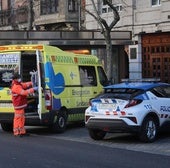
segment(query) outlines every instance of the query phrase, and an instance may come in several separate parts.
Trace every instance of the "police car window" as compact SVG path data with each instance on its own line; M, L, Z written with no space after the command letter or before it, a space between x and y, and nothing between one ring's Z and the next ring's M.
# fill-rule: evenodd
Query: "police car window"
M170 98L170 86L168 87L166 87L164 88L168 98L169 96Z
M79 66L80 80L81 85L86 86L97 86L97 82L96 78L95 67L91 66Z
M102 95L100 95L100 98L116 98L125 99L129 99L134 97L140 94L142 91L138 89L123 88L119 88L115 89L114 88L110 89L105 89L105 93Z
M166 97L170 97L170 87L168 86L166 87L163 88L163 89L166 94Z
M164 87L158 87L154 88L150 91L158 97L167 97L167 93Z

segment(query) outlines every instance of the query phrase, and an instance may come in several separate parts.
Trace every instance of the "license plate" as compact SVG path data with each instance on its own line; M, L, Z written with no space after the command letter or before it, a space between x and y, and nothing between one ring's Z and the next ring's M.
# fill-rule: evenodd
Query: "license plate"
M108 109L115 110L116 108L116 104L98 104L98 109Z

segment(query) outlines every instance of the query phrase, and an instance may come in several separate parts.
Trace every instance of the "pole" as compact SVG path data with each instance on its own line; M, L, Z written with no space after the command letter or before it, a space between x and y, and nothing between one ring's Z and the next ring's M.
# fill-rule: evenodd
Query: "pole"
M28 25L27 30L32 30L33 24L33 0L28 0Z
M82 3L81 5L81 0L79 0L78 3L78 16L79 28L79 32L81 29L81 7Z

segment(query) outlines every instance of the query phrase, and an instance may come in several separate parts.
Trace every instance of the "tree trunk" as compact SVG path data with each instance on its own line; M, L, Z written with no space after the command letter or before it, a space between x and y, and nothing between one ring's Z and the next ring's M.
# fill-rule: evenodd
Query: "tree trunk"
M113 78L113 73L114 75L113 70L113 62L112 49L112 45L110 37L110 30L106 30L105 34L106 46L106 65L107 63L106 72L109 80L112 84Z

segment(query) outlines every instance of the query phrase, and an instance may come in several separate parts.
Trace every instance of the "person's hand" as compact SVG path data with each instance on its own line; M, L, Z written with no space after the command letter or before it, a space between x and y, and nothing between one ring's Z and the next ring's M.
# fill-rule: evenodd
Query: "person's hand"
M33 87L34 91L37 91L38 89L37 85L36 87Z

